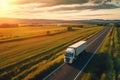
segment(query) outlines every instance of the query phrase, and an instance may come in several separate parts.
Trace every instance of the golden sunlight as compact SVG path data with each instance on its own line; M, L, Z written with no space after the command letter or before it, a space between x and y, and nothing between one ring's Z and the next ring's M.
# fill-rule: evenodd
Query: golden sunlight
M8 17L14 15L13 13L16 8L13 3L15 0L0 0L0 17Z
M0 9L7 9L11 6L9 6L9 2L8 2L5 0L0 0Z
M12 8L11 7L16 0L0 0L0 9L4 10L8 10Z

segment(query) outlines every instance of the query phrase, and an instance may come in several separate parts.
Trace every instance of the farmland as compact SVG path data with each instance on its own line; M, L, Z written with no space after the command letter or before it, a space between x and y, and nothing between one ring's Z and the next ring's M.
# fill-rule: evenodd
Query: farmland
M81 80L120 80L120 62L119 64L120 60L120 28L118 28L114 26L106 37L101 47L90 63L89 64L87 69L86 67L86 70L84 72L83 77L81 77Z
M27 38L40 36L45 35L47 35L48 30L50 33L51 34L59 33L64 32L67 30L65 27L59 27L55 26L51 27L47 26L41 27L37 26L35 27L19 27L15 28L17 27L13 28L0 28L0 43L2 41L15 40Z
M87 27L76 29L75 29L72 31L66 31L68 30L64 27L49 27L51 28L46 27L42 28L37 27L35 28L27 27L23 27L21 28L7 28L5 29L1 28L0 31L0 39L1 43L0 48L0 80L12 79L13 80L23 80L36 79L34 78L39 76L37 75L42 75L39 77L44 77L44 76L63 62L63 57L65 48L70 45L80 40L86 40L100 31L104 29L104 27ZM50 34L52 34L52 35L46 35L46 33L48 31L50 31ZM41 35L45 35L47 36L41 36ZM10 40L14 40L15 41L10 41ZM8 40L10 42L7 42ZM38 37L33 37L36 36ZM27 38L30 37L32 38ZM4 43L1 42L3 41ZM4 42L5 40L6 42Z

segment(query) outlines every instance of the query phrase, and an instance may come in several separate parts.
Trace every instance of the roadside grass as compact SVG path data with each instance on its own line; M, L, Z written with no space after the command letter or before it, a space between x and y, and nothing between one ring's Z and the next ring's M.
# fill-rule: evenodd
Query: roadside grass
M84 73L84 74L80 80L90 80L93 74L89 73Z
M84 75L86 75L86 77L90 77L86 80L120 80L120 28L118 28L114 26L108 34L105 39L104 42L98 52L98 54L95 54L94 58L93 58L89 64L87 69L85 71ZM91 76L90 76L86 74L91 74ZM81 78L84 79L84 76Z
M43 37L37 40L36 38L35 42L33 39L33 42L28 40L26 42L24 41L22 42L21 40L18 44L17 40L16 42L6 43L1 45L0 47L8 47L6 52L5 48L3 48L1 49L2 53L0 55L0 79L6 79L19 80L24 79L24 80L28 79L32 79L36 78L37 75L43 75L42 73L46 72L45 71L49 72L49 70L53 70L53 66L56 67L62 63L63 61L63 59L64 49L68 46L80 40L84 40L89 39L89 38L97 33L103 29L105 28L101 27L94 27L92 28L87 28L70 32L63 33L51 36L49 36ZM11 49L12 46L16 46L16 47ZM30 43L31 42L33 43ZM30 45L31 44L33 45Z

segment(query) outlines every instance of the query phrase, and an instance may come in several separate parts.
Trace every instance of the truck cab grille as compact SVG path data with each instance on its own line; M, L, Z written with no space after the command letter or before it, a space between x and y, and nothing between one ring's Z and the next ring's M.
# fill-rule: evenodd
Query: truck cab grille
M66 62L69 63L70 59L71 58L66 58Z

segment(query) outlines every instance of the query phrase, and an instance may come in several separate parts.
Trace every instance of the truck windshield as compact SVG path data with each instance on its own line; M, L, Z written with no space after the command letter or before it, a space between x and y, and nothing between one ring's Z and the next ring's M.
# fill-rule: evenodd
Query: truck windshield
M70 52L66 52L65 56L70 57L74 56L72 55L74 54Z

